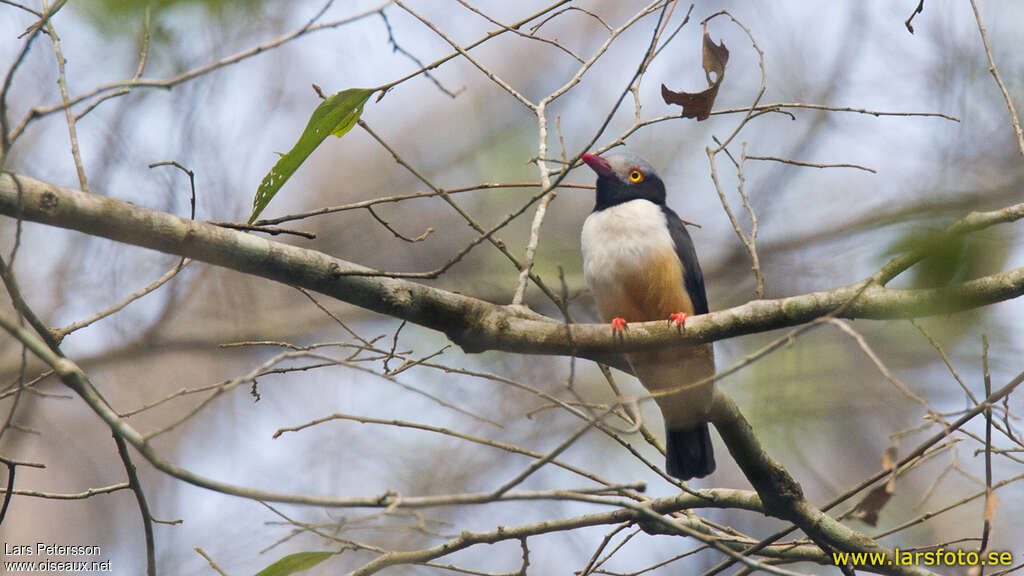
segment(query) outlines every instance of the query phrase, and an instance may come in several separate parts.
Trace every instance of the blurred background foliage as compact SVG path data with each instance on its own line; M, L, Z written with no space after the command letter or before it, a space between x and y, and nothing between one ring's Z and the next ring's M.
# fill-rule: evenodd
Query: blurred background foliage
M222 23L227 20L260 16L267 1L263 0L79 0L71 3L71 8L85 16L90 22L106 32L129 35L137 33L137 29L129 23L134 19L139 18L148 11L155 16L176 17L172 12L190 10L199 12L191 17L204 18L211 18L213 22Z
M768 83L763 103L804 102L888 111L943 112L961 120L802 110L758 117L730 148L812 162L852 162L877 170L819 169L747 160L744 185L760 221L759 247L769 299L827 289L864 279L900 250L930 244L935 255L893 282L896 287L938 286L1024 265L1021 225L1002 225L954 243L935 244L933 233L966 213L1021 202L1024 173L1002 98L991 78L972 13L961 3L929 1L910 35L903 24L917 2L871 3L852 1L813 5L802 2L697 2L693 19L653 64L639 92L644 118L674 112L660 100L659 83L686 90L702 86L699 19L724 6L749 26L766 55ZM520 471L527 461L428 433L337 421L271 441L272 431L335 412L421 421L545 451L557 445L577 424L559 410L539 410L539 398L495 382L422 368L409 369L397 379L500 423L502 428L454 412L385 379L342 368L259 378L260 402L238 388L157 443L163 454L198 472L241 485L326 495L428 494L491 490ZM79 122L79 138L93 191L184 216L189 212L188 179L170 168L148 169L151 162L175 159L196 172L198 219L244 220L261 177L294 142L319 99L309 85L319 83L327 93L391 81L419 67L390 44L384 19L375 14L336 29L326 29L167 90L141 88L103 104ZM219 382L247 371L277 352L271 348L219 349L218 344L249 339L311 343L348 338L339 326L293 289L195 263L160 292L68 338L65 346L121 410L133 409L184 388ZM922 424L923 408L894 389L850 336L825 325L721 383L744 410L768 450L800 480L812 503L821 503L877 469L893 434ZM447 189L487 182L536 182L537 127L534 117L462 58L432 72L454 99L421 75L367 105L363 119L432 182ZM727 220L711 183L704 148L732 131L740 116L723 114L702 122L676 120L647 127L627 139L630 148L658 168L669 189L669 204L692 223L713 310L743 304L755 294L749 259ZM140 465L155 516L185 523L157 528L160 563L167 573L207 573L193 546L200 545L232 573L254 572L285 552L316 548L313 537L286 538L291 530L262 506L185 485ZM16 270L31 304L57 327L109 306L162 274L176 258L32 224L24 226ZM145 78L170 78L305 26L322 2L179 0L151 3L151 44ZM431 197L375 207L379 215L409 237L436 230L422 243L404 243L359 209L294 223L317 240L283 239L366 265L394 271L427 271L445 263L476 235L449 206ZM72 492L122 481L107 429L77 401L31 396L18 409L16 421L42 434L10 433L3 438L3 453L47 462L46 472L26 471L18 480L31 489ZM426 189L361 129L322 145L263 214L267 217ZM143 545L135 502L124 492L74 503L17 498L0 532L5 541L98 542L124 573L140 572ZM146 1L75 1L53 20L63 43L72 95L131 76L138 64ZM1001 384L1021 370L1023 304L1014 300L976 311L920 320L976 395L981 395L981 333L990 340L993 382ZM571 157L589 139L634 71L653 23L626 33L576 87L548 109ZM857 321L854 326L899 380L942 412L964 409L964 395L929 342L910 323ZM982 464L972 442L963 442L900 480L878 528L885 529L978 490ZM589 191L565 188L550 206L535 271L560 292L559 269L578 322L598 319L581 277L578 233L594 199ZM597 402L614 399L599 372L587 362L489 353L471 356L449 348L438 359L448 365L499 374L566 397L568 377L579 396ZM472 52L528 97L536 100L568 80L579 63L549 46L504 34ZM8 157L7 168L62 185L77 185L63 117L58 113L33 123ZM433 284L498 302L510 302L518 271L485 242ZM1019 108L1024 87L1024 4L980 2L996 61ZM523 523L591 510L571 502L431 510L430 528L445 533ZM719 19L709 28L733 53L716 109L748 106L760 82L757 58L743 32ZM591 432L564 456L621 482L648 480L656 497L672 490L610 440ZM14 119L35 105L59 103L51 46L39 40L18 71L9 101ZM542 574L581 568L606 529L536 539L531 568ZM882 541L901 548L980 534L980 500ZM399 9L385 9L395 42L425 63L449 54L446 43ZM453 195L487 228L520 206L535 189L509 188ZM464 46L494 26L453 3L417 2L413 5ZM588 16L567 13L540 29L582 55L590 54L605 40L604 29ZM1011 484L1001 500L991 549L1024 551L1024 537L1011 526L1024 512L1021 488ZM628 571L682 551L679 539L653 536L632 542L607 568ZM391 339L399 323L340 303L322 301L361 334ZM518 565L517 544L462 551L451 561L496 570ZM438 541L430 533L409 529L359 530L348 534L378 545L410 547ZM780 334L770 333L718 342L718 366L730 366ZM781 523L751 513L707 510L712 520L761 536ZM187 397L132 418L143 430L163 426L197 403ZM397 344L425 356L445 346L443 336L407 325ZM748 487L716 437L720 469L699 487ZM483 2L478 7L505 23L542 8L542 3ZM532 210L497 234L516 255L523 254ZM14 38L33 22L32 15L1 5L0 36ZM339 524L349 512L281 507L298 520ZM563 472L544 469L521 486L536 489L578 484ZM586 2L614 25L638 9L637 3ZM335 2L322 19L337 20L379 6L377 2ZM718 170L734 210L741 211L735 171L720 157ZM608 142L633 122L629 98L598 143ZM5 343L0 358L6 380L16 377L20 350ZM557 309L531 286L530 307L558 318ZM1020 473L1020 464L997 459L997 478ZM688 560L693 573L717 562L710 553ZM0 61L11 62L21 43L0 43ZM321 570L328 574L355 566L355 554ZM616 375L627 394L643 393L631 377ZM10 250L14 225L4 220L2 249ZM898 440L907 450L936 427ZM930 484L952 464L958 465L925 500ZM645 420L660 431L660 415L645 405ZM581 169L569 181L591 184L593 175ZM552 131L548 150L560 157L559 135ZM638 437L631 439L647 457L659 459ZM1024 412L1019 393L1010 410Z

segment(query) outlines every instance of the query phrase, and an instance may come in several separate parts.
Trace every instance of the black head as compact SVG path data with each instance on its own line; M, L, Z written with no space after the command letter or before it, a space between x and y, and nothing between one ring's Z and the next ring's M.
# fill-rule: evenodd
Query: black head
M597 173L595 212L636 199L646 199L660 206L665 205L666 193L664 184L652 166L644 160L629 153L619 153L603 157L591 154L584 154L582 160Z

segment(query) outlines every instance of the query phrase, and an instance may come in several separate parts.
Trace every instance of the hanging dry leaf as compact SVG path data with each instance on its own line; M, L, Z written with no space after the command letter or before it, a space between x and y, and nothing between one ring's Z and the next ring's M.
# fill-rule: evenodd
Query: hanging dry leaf
M709 87L701 92L693 93L672 91L662 84L662 96L666 103L682 105L682 117L695 118L699 121L708 118L723 79L729 53L723 42L717 44L713 42L705 29L703 36L703 50L702 63Z
M886 483L875 488L856 505L851 517L856 518L873 527L877 525L880 512L891 498L894 493L898 459L898 443L894 443L882 453L881 460L883 471L890 472Z
M856 518L873 527L877 526L880 511L888 502L892 497L894 486L892 482L888 482L875 488L862 500L857 504L851 517Z
M890 471L895 467L897 461L898 449L896 445L893 445L886 449L882 454L881 461L883 470Z

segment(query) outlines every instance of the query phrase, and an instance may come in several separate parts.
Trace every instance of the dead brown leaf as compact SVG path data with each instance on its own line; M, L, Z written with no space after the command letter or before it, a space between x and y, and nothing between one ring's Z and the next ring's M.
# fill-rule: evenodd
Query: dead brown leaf
M879 486L874 489L857 504L850 517L856 518L873 527L877 526L880 512L891 498L895 490L896 471L896 465L898 461L898 444L893 444L884 451L881 457L881 462L883 470L891 473L885 484Z
M703 46L702 63L709 87L701 92L694 93L684 92L674 92L662 84L662 96L666 103L682 105L682 116L688 118L696 118L699 122L709 117L720 86L724 78L724 73L729 56L729 52L723 42L715 44L705 29L702 42Z
M897 446L893 445L886 449L882 454L881 461L883 470L889 471L893 469L897 461L898 451Z
M892 482L888 482L875 488L862 500L857 504L851 517L856 518L873 527L877 526L880 512L892 497L894 487Z

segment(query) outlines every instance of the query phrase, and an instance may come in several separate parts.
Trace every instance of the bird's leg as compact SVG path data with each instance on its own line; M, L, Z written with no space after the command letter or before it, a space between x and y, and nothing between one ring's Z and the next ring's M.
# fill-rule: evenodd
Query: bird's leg
M624 331L628 329L628 325L625 319L620 317L616 317L612 319L611 323L613 334L621 336L623 335Z
M688 317L688 314L684 312L670 313L669 322L674 324L678 327L682 327Z

